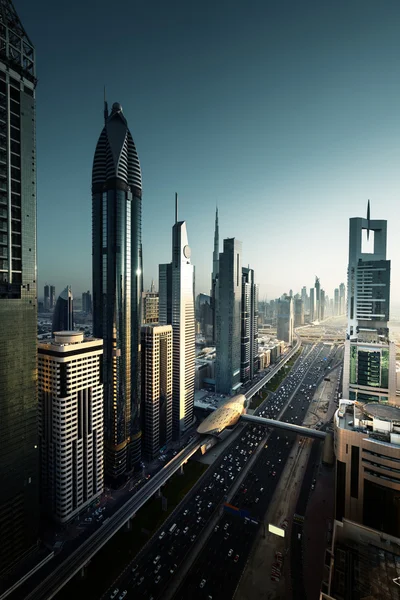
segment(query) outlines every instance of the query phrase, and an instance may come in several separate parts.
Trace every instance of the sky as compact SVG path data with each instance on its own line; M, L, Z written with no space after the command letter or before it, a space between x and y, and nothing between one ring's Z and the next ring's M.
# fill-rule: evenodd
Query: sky
M297 293L303 285L312 286L316 274L329 297L342 280L346 282L349 217L366 216L367 199L371 199L371 219L388 219L388 256L392 261L392 302L400 304L399 168L400 162L400 1L340 0L254 0L152 1L121 0L116 4L98 0L59 2L52 0L14 0L17 12L36 49L37 74L38 252L39 298L46 282L56 286L57 296L68 283L77 297L91 286L91 171L95 147L103 125L103 85L109 104L120 101L139 154L143 180L142 234L145 290L158 278L158 263L170 262L175 191L179 194L179 219L186 220L196 277L196 292L210 293L215 206L219 209L221 251L223 238L235 237L243 243L243 264L254 268L261 298L273 299L291 288Z

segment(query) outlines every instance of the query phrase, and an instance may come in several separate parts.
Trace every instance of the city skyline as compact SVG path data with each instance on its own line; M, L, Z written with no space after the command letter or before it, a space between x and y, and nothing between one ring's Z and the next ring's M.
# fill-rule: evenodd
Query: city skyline
M346 280L347 242L341 223L354 215L363 214L370 197L372 218L387 218L392 225L388 233L388 252L394 257L400 250L395 234L398 187L396 146L400 134L396 101L400 84L392 76L400 65L396 23L400 7L389 1L384 12L373 2L340 3L331 8L317 4L309 14L297 5L270 7L257 1L249 11L232 4L228 16L223 6L214 7L211 20L207 7L193 19L190 7L176 3L180 17L176 23L161 2L154 15L154 7L134 8L127 3L117 15L109 45L101 52L96 42L87 48L87 30L101 30L107 14L98 3L79 8L80 24L73 22L74 1L68 11L52 9L59 28L50 29L37 19L40 8L46 9L48 2L33 6L22 0L17 7L41 55L41 101L38 105L38 254L39 291L48 280L61 290L69 282L78 294L89 287L91 258L90 239L90 154L102 108L103 84L109 101L120 101L141 151L146 202L143 211L143 257L145 290L169 254L169 225L173 223L171 200L176 189L181 197L181 214L190 226L193 263L196 267L196 291L208 293L212 259L215 204L219 206L220 238L239 237L243 243L243 264L252 264L260 285L260 297L278 297L284 289L311 285L315 273L320 273L330 298L338 282ZM51 250L58 244L69 242L70 230L50 227L53 222L73 222L76 237L66 260ZM137 29L134 47L141 47L140 57L123 35L133 20ZM400 265L393 274L393 304L400 295ZM123 75L128 58L136 79L133 85ZM74 51L60 42L74 29ZM279 262L264 259L279 250ZM56 155L53 150L55 135L61 141ZM207 33L208 48L200 42ZM243 220L244 197L248 218ZM76 146L76 131L80 132L80 145ZM76 69L76 52L82 65ZM54 60L66 67L55 69ZM53 197L57 181L57 203ZM220 26L227 18L223 35ZM59 48L55 59L52 48ZM166 102L157 101L162 93Z

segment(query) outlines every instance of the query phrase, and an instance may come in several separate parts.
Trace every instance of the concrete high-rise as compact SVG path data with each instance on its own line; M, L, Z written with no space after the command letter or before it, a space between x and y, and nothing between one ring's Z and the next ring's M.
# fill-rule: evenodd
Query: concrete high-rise
M308 298L306 285L305 287L304 285L301 291L301 298L303 302L303 307L305 312L308 312L309 308L308 303Z
M243 383L252 379L257 368L256 362L258 353L258 287L255 283L254 278L254 269L242 267L242 287L241 310L241 371L240 375L242 384Z
M54 310L52 322L52 332L59 331L72 331L74 327L73 302L73 296L71 286L67 286L60 295L58 299Z
M287 296L278 300L277 321L277 339L285 341L289 345L291 345L293 341L294 319L293 297Z
M159 266L159 325L171 324L173 332L173 436L177 439L191 424L193 420L195 373L195 325L194 302L194 268L190 261L191 251L188 242L187 230L185 221L178 221L178 199L176 193L175 202L175 223L172 230L172 263Z
M103 385L100 378L103 347L103 341L95 338L84 339L83 333L72 331L55 332L55 338L49 343L38 343L39 396L39 435L41 463L41 505L45 512L61 523L67 523L103 492L104 467L103 460Z
M320 291L320 319L321 321L324 320L325 316L325 292L322 288Z
M160 448L172 439L172 419L173 369L173 338L172 325L153 325L142 326L142 414L143 452L150 460L157 458Z
M103 372L105 415L105 472L110 480L117 482L140 463L141 449L140 407L141 403L141 372L140 345L142 277L141 223L142 201L142 183L140 163L134 142L120 104L114 102L110 115L105 102L104 116L105 124L99 138L94 156L92 177L93 261L93 329L95 337L104 339Z
M315 290L314 288L310 288L310 309L309 313L310 317L310 322L313 322L315 319L316 321L315 310Z
M36 241L36 165L35 50L19 19L11 1L3 0L0 4L0 266L0 521L0 578L37 542L39 505L38 490L37 391L37 286Z
M217 328L216 349L216 392L229 394L235 392L240 386L241 350L241 312L242 290L242 267L241 263L242 243L234 238L224 239L223 251L219 256L219 272L217 288L217 317L216 324Z
M213 261L213 265L211 285L211 299L213 334L213 343L216 344L216 322L217 300L217 283L219 272L219 233L218 212L218 208L216 208L215 223L214 240Z

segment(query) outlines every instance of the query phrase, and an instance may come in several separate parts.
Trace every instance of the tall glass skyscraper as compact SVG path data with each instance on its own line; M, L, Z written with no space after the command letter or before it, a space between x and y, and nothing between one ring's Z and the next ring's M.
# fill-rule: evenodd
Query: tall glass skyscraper
M73 305L73 298L71 286L67 286L60 295L58 299L54 310L52 322L52 332L65 331L72 331L74 328Z
M0 324L0 578L36 542L38 527L38 464L37 419L37 352L36 345L37 323L36 264L36 155L35 132L35 51L10 1L2 0L0 4Z
M140 337L142 281L141 228L142 181L139 159L133 139L119 103L114 103L110 115L106 103L104 114L105 124L98 141L94 158L92 180L93 256L93 336L104 339L103 374L105 413L104 427L105 433L105 472L109 479L118 480L140 462L141 453L140 400Z

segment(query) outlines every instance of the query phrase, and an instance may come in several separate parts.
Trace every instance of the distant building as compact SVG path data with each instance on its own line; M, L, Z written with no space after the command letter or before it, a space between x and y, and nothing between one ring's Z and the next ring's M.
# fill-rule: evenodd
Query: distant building
M59 331L72 331L74 327L73 302L73 297L71 287L67 286L60 295L57 301L53 315L52 326L52 332Z
M143 304L143 325L151 324L159 323L159 294L154 291L149 291L142 294Z
M234 238L224 239L224 250L219 256L219 273L217 291L217 326L216 349L217 353L216 362L216 392L223 394L229 394L235 392L240 386L241 348L241 307L242 285L242 268L241 264L242 244Z
M284 299L279 299L278 302L277 327L277 336L278 340L283 340L289 345L291 345L293 341L294 317L293 298L288 296Z
M214 312L212 308L212 300L211 296L201 293L196 297L196 318L200 325L200 330L202 334L205 338L208 343L212 343L213 339L213 324Z
M50 287L50 291L49 306L51 310L53 310L55 306L56 302L55 297L56 292L55 288L56 287L51 285Z
M339 307L340 311L339 314L342 315L346 313L346 309L345 292L345 284L341 283L339 287Z
M82 294L82 311L86 313L86 314L90 314L92 311L92 298L90 292L91 291L87 291Z
M316 320L315 313L315 290L314 288L310 288L310 309L309 316L310 322L312 322Z
M173 340L172 325L160 325L152 324L143 326L141 331L142 353L142 415L143 451L147 458L151 460L155 458L163 446L172 439L172 424L173 374Z
M325 292L322 288L320 291L320 319L321 321L324 320L325 316Z
M44 307L47 312L50 308L50 287L47 283L44 287Z
M321 308L320 287L320 280L316 275L315 280L315 291L314 320L320 321L321 319Z
M176 208L176 220L172 230L172 263L159 266L159 325L171 324L173 332L173 435L177 440L185 430L192 424L193 418L195 374L195 325L194 302L194 268L190 260L191 250L188 244L186 221L178 221L178 201L177 194L175 198Z
M55 333L54 339L49 343L38 343L39 402L39 436L41 463L41 504L47 515L51 515L58 523L67 523L103 492L103 385L100 378L103 341L99 339L84 339L82 332L62 331Z
M304 325L304 304L302 299L296 299L294 305L294 328Z
M325 580L327 589L321 592L320 600L368 599L391 600L399 600L400 596L398 566L400 562L400 539L394 534L388 535L379 530L363 526L346 519L342 523L334 521L332 544L326 555L325 566L328 570ZM376 511L380 513L380 507L376 506Z
M259 370L257 364L258 350L258 288L254 280L254 270L243 267L242 272L241 316L241 360L240 375L242 383L253 379L255 370Z
M335 288L334 293L334 316L338 316L340 313L339 293L339 288Z
M309 299L307 293L307 289L304 285L301 291L301 298L303 302L304 311L307 312L309 312L309 305L308 301Z

